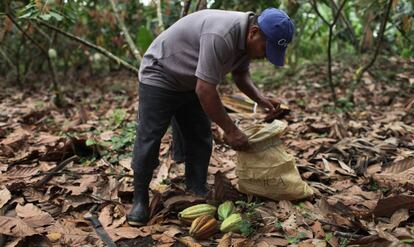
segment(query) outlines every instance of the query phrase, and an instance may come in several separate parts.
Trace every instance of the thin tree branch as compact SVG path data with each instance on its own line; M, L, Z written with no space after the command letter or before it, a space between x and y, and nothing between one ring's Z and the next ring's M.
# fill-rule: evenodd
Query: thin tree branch
M54 175L61 170L67 165L72 162L77 160L80 158L76 155L74 155L70 157L63 161L55 167L50 170L43 179L36 183L35 187L40 187L44 185L53 178Z
M90 42L58 28L43 21L39 20L37 20L39 24L47 27L50 29L54 30L58 33L74 40L97 51L121 65L130 71L134 73L138 73L138 69L137 68L118 57L113 54L107 50L99 46L95 45Z
M353 28L346 15L341 11L340 14L340 18L345 25L346 29L347 27L348 32L350 35L352 43L354 46L356 50L358 50L357 43L357 39L355 34L355 30ZM336 12L338 9L338 7L334 0L330 0L331 3L335 10Z
M339 8L339 10L337 12L331 25L334 26L336 23L340 15L342 10L344 7L347 0L344 0Z
M317 14L322 20L325 24L329 26L330 24L323 16L319 11L317 6L317 2L314 0L312 0L311 3L312 6Z
M191 7L191 2L193 1L189 0L186 0L183 7L181 12L180 17L181 18L187 15L189 11L190 5Z
M333 17L333 21L331 23L326 20L319 11L317 6L317 2L315 0L311 0L311 4L313 8L317 14L329 28L328 45L327 49L328 63L328 81L331 92L333 103L334 101L334 106L336 109L337 105L337 99L332 77L332 53L331 49L332 45L333 28L334 28L342 10L346 4L347 0L343 0L339 8Z
M196 6L196 11L198 11L206 8L207 6L207 4L205 0L198 0Z
M157 10L158 25L160 30L159 31L161 32L165 30L164 23L163 24L162 8L162 4L161 0L156 0Z
M385 15L380 28L379 35L376 47L375 52L369 63L364 66L363 67L358 69L356 73L356 78L354 83L352 87L351 86L351 91L349 97L352 98L353 93L358 84L360 83L362 76L374 63L375 62L380 50L387 23L393 0L389 0L388 5L387 3Z
M15 66L11 60L7 55L4 50L0 47L0 55L2 55L5 60L9 65L10 67L14 68Z
M59 103L60 99L60 91L57 82L54 67L46 49L44 48L35 40L29 35L23 29L14 18L10 12L9 11L6 15L8 16L13 23L25 37L29 39L42 53L46 58L51 75L52 79L52 83L58 102L56 103Z
M123 32L123 34L134 56L140 65L142 58L130 35L121 17L120 16L116 7L115 0L110 0L112 8L114 12L114 14L119 26Z

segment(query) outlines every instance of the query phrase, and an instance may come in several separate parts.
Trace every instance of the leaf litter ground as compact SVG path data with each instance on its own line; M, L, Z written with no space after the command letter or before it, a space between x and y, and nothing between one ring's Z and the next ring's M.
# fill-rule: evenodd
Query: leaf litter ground
M214 149L210 164L208 181L211 191L208 203L219 203L226 199L247 201L256 217L247 234L217 234L205 241L198 242L188 236L188 228L177 219L177 213L187 206L206 201L185 192L184 179L184 165L172 161L170 148L171 136L170 131L163 137L160 153L160 166L156 171L152 182L151 219L148 225L140 227L129 227L125 216L131 207L133 190L130 163L135 131L135 117L138 101L135 78L120 74L94 79L83 80L86 84L67 85L64 89L68 106L63 109L54 108L52 96L44 89L35 87L24 90L8 87L1 91L0 116L0 246L105 246L84 216L89 212L96 214L105 229L118 246L357 246L408 246L414 242L414 106L414 71L408 67L414 61L392 58L377 66L373 73L364 75L362 86L353 94L354 105L344 99L340 101L340 109L333 111L328 87L324 83L326 76L324 65L312 65L289 77L288 83L266 88L266 95L285 99L292 112L286 117L289 127L283 139L290 152L296 157L296 162L303 178L315 191L315 197L300 201L274 201L240 195L235 188L237 181L235 152L222 143L222 134L217 126L212 126L215 142ZM231 110L231 116L242 128L259 122L264 118L260 113L252 113L252 104L228 85L220 87L227 110ZM338 83L345 86L336 88L341 97L352 76L351 70L335 63ZM268 74L264 81L272 81L272 74L260 63L252 70Z

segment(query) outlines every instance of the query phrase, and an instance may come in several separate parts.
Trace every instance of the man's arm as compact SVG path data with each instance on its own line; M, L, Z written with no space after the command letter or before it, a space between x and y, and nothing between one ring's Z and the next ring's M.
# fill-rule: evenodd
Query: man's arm
M220 99L217 89L216 85L207 82L200 79L198 79L196 87L196 93L204 110L208 116L224 130L225 134L225 139L228 144L237 150L245 150L249 147L248 142L246 135L242 132L238 128L233 122L226 112Z
M232 75L237 87L245 94L251 99L256 102L260 106L266 109L267 108L270 113L276 111L275 107L273 105L267 98L263 96L254 84L250 77L250 74L248 70L241 72L233 72Z

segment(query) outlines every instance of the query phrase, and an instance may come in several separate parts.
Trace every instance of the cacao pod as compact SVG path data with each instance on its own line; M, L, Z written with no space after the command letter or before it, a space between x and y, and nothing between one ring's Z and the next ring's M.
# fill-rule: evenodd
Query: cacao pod
M180 219L181 220L186 223L191 224L192 221L200 216L205 215L209 215L214 216L216 212L216 207L208 204L199 204L187 208L180 212L178 215Z
M48 50L48 54L49 58L54 59L57 57L57 53L55 49L51 48Z
M213 216L209 215L204 215L197 217L192 223L189 232L190 235L196 239L206 239L213 235L213 234L217 232L218 228L218 223L216 219Z
M232 214L235 213L236 209L234 203L231 201L227 201L218 206L218 214L219 220L223 221L224 220Z
M223 221L220 227L220 231L225 232L240 232L241 222L242 224L242 219L241 214L237 213L233 213Z

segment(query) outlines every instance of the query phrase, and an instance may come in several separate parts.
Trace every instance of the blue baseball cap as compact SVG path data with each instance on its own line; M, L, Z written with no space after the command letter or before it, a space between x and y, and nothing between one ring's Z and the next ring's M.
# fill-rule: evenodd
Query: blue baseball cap
M258 18L258 23L259 27L265 36L266 40L266 56L269 61L273 64L277 66L283 66L285 59L285 53L288 45L292 40L294 33L295 28L293 23L289 17L284 11L274 8L266 8L261 14Z

